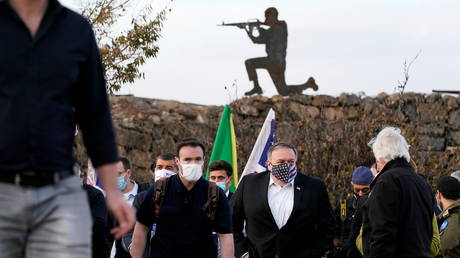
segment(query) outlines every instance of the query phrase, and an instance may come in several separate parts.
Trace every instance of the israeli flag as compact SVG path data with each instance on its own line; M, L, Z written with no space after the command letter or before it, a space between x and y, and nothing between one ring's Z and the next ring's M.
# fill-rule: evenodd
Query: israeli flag
M270 109L262 127L252 151L244 169L240 177L240 181L244 176L248 174L262 172L267 170L266 164L267 158L267 153L269 148L274 144L275 140L276 125L275 118L275 112L271 109Z

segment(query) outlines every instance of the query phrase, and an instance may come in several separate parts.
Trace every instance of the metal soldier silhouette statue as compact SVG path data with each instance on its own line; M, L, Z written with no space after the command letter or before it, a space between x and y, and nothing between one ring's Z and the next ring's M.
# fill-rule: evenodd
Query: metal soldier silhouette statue
M256 69L266 69L269 73L274 84L279 94L285 96L297 94L301 94L304 89L311 88L316 91L319 89L312 76L303 84L297 85L287 85L285 79L286 60L287 38L287 25L285 21L278 20L278 12L276 8L272 7L265 10L265 20L263 23L258 21L243 23L232 23L228 24L222 23L222 26L236 26L245 30L254 44L265 44L265 49L268 56L248 59L245 62L246 69L249 77L249 80L253 82L253 89L245 93L246 96L263 93L262 89L259 84ZM254 28L257 28L259 35L254 37ZM261 28L260 25L264 25L270 27L267 29Z

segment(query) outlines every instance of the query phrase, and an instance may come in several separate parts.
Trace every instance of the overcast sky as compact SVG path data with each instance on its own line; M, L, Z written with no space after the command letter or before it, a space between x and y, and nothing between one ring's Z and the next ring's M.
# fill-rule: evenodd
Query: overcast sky
M253 45L244 32L238 28L215 26L222 22L241 22L256 18L262 20L265 8L273 6L279 10L279 19L286 21L288 26L288 41L286 79L288 84L302 84L310 75L315 78L319 86L318 93L307 89L304 94L321 94L338 95L343 92L352 93L362 92L371 97L381 92L394 93L399 80L403 80L403 61L412 59L421 49L420 55L411 67L410 78L406 91L430 93L432 89L460 90L460 40L458 11L460 7L460 0L387 0L383 1L355 0L318 0L314 1L300 0L265 1L255 0L175 0L172 4L172 12L168 15L159 45L160 49L158 58L150 60L142 69L146 73L145 80L138 80L134 85L126 85L120 93L152 98L178 100L184 102L221 105L229 102L229 95L224 88L236 81L239 97L253 86L248 80L244 64L246 58L265 56L264 45ZM258 70L259 80L265 96L272 97L276 92L266 70ZM76 0L62 0L64 4L74 8L78 5ZM168 1L160 0L151 2L157 7L164 6ZM140 4L144 0L132 0Z

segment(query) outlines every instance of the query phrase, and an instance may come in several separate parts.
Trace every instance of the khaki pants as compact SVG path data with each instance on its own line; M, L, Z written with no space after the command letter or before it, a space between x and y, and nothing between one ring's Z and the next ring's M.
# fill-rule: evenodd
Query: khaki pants
M62 180L56 184L38 188L28 188L0 182L0 258L91 258L91 233L92 223L86 194L82 189L81 184L77 177L73 176Z

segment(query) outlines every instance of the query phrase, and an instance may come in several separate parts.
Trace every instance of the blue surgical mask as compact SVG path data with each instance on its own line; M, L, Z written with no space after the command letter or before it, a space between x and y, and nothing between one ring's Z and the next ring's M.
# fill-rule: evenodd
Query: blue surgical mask
M225 192L227 189L225 182L216 182L216 185L219 187Z
M122 191L123 190L126 188L127 184L126 180L125 180L124 176L120 176L122 177L118 177L117 180L118 185L118 189Z

